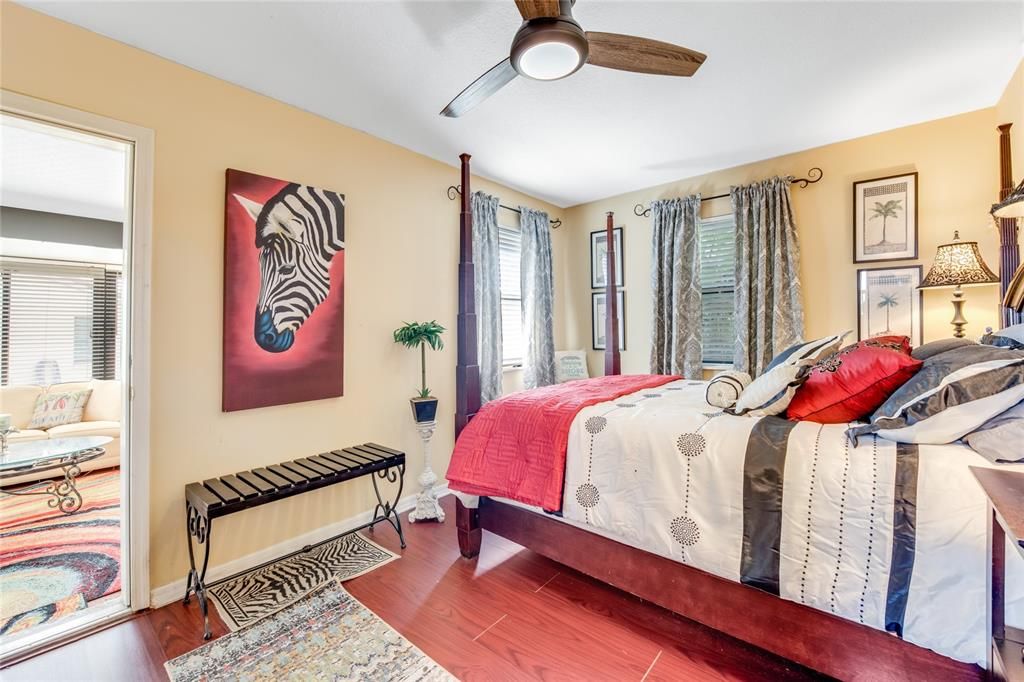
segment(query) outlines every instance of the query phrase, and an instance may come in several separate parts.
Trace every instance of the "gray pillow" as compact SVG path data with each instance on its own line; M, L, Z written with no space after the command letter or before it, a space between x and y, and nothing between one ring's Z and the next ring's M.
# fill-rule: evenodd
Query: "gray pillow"
M1024 463L1024 402L1021 402L988 421L977 430L964 436L965 442L974 450L993 463Z
M995 335L1012 339L1020 343L1024 343L1024 323L1010 326L995 332Z
M976 344L972 340L960 338L949 338L934 341L924 344L912 350L911 355L914 359L923 361L935 355L957 348Z

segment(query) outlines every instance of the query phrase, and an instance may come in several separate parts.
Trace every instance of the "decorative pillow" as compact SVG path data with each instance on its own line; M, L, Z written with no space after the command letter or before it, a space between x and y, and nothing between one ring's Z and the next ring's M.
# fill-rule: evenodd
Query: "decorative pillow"
M889 336L877 336L862 340L844 347L840 352L848 352L857 347L872 347L883 348L898 352L907 355L911 355L911 346L909 337L896 335Z
M965 436L964 440L970 447L993 463L1024 463L1024 401L986 422L980 428Z
M47 392L41 393L36 401L32 418L27 429L48 429L52 427L80 422L86 405L92 392L92 388L74 391L51 393Z
M976 344L954 349L928 358L918 373L895 392L872 416L870 424L849 429L846 434L856 443L858 436L875 433L880 437L898 442L940 444L952 442L977 429L987 421L1024 399L1024 352Z
M734 406L725 410L728 414L756 416L770 416L780 414L786 410L797 389L806 379L814 363L814 359L807 357L794 363L786 362L767 371L747 386L742 392Z
M586 353L583 349L578 351L559 351L555 352L555 377L556 383L562 383L573 380L589 378Z
M734 405L745 388L751 384L751 376L744 372L730 370L721 373L712 378L706 389L706 402L710 405L723 408L728 408Z
M1010 326L995 332L996 335L1014 340L1020 343L1024 344L1024 323Z
M977 345L975 341L963 338L950 338L933 341L924 344L912 350L911 355L916 359L924 361L931 357L954 349L973 345Z
M808 360L813 364L836 351L841 345L843 338L852 332L847 331L841 334L833 335L812 341L799 343L791 346L777 355L764 370L763 375L784 363L795 364Z
M991 346L1007 348L1015 350L1019 350L1024 349L1024 344L1010 337L991 333L987 333L980 338L979 343Z
M877 346L869 339L847 347L825 359L813 367L807 380L800 386L788 408L787 414L790 420L803 420L821 423L843 423L863 419L886 401L892 393L917 373L923 363L906 353L892 349L892 344Z

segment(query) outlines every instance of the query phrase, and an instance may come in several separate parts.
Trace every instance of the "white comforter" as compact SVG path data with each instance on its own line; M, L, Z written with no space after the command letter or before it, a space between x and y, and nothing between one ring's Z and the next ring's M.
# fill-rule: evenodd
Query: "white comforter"
M748 453L747 446L759 418L725 416L704 401L704 382L679 381L583 409L571 426L567 457L563 519L640 548L736 581L751 584L789 599L880 629L902 632L904 639L958 660L986 664L986 498L967 467L990 465L964 445L902 446L868 437L855 449L844 436L845 425L795 424L775 457L778 473L764 463L773 459ZM1008 621L1024 624L1024 561L1010 548ZM781 493L781 514L771 508L772 487ZM894 518L910 521L894 529Z

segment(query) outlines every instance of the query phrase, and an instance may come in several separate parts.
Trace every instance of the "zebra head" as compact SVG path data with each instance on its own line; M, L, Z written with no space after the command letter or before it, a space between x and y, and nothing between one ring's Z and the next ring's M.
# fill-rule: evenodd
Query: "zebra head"
M236 194L235 198L255 221L256 245L260 250L260 290L255 312L254 337L260 347L269 352L284 352L294 344L296 332L330 292L329 266L334 255L344 248L344 197L340 194L308 186L289 184L263 205Z

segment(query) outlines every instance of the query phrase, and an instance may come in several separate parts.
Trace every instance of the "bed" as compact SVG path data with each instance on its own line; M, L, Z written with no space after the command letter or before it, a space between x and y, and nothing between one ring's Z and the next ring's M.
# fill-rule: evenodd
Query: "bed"
M617 364L606 355L606 378L536 389L481 407L471 381L475 368L475 335L461 326L471 318L460 304L457 432L478 419L459 439L449 472L450 487L458 493L456 520L462 556L478 555L484 528L670 610L829 675L844 679L981 679L988 652L986 577L988 573L986 498L967 469L987 462L964 445L902 445L869 436L853 447L841 425L731 416L705 403L705 383L670 377L618 377ZM471 226L468 156L463 155L462 274L472 293ZM501 439L531 443L528 467ZM1008 606L1008 621L1024 622L1024 600L1016 596ZM1024 585L1024 570L1015 565L1008 585ZM472 297L460 292L460 300L472 314ZM608 354L616 353L611 333Z

